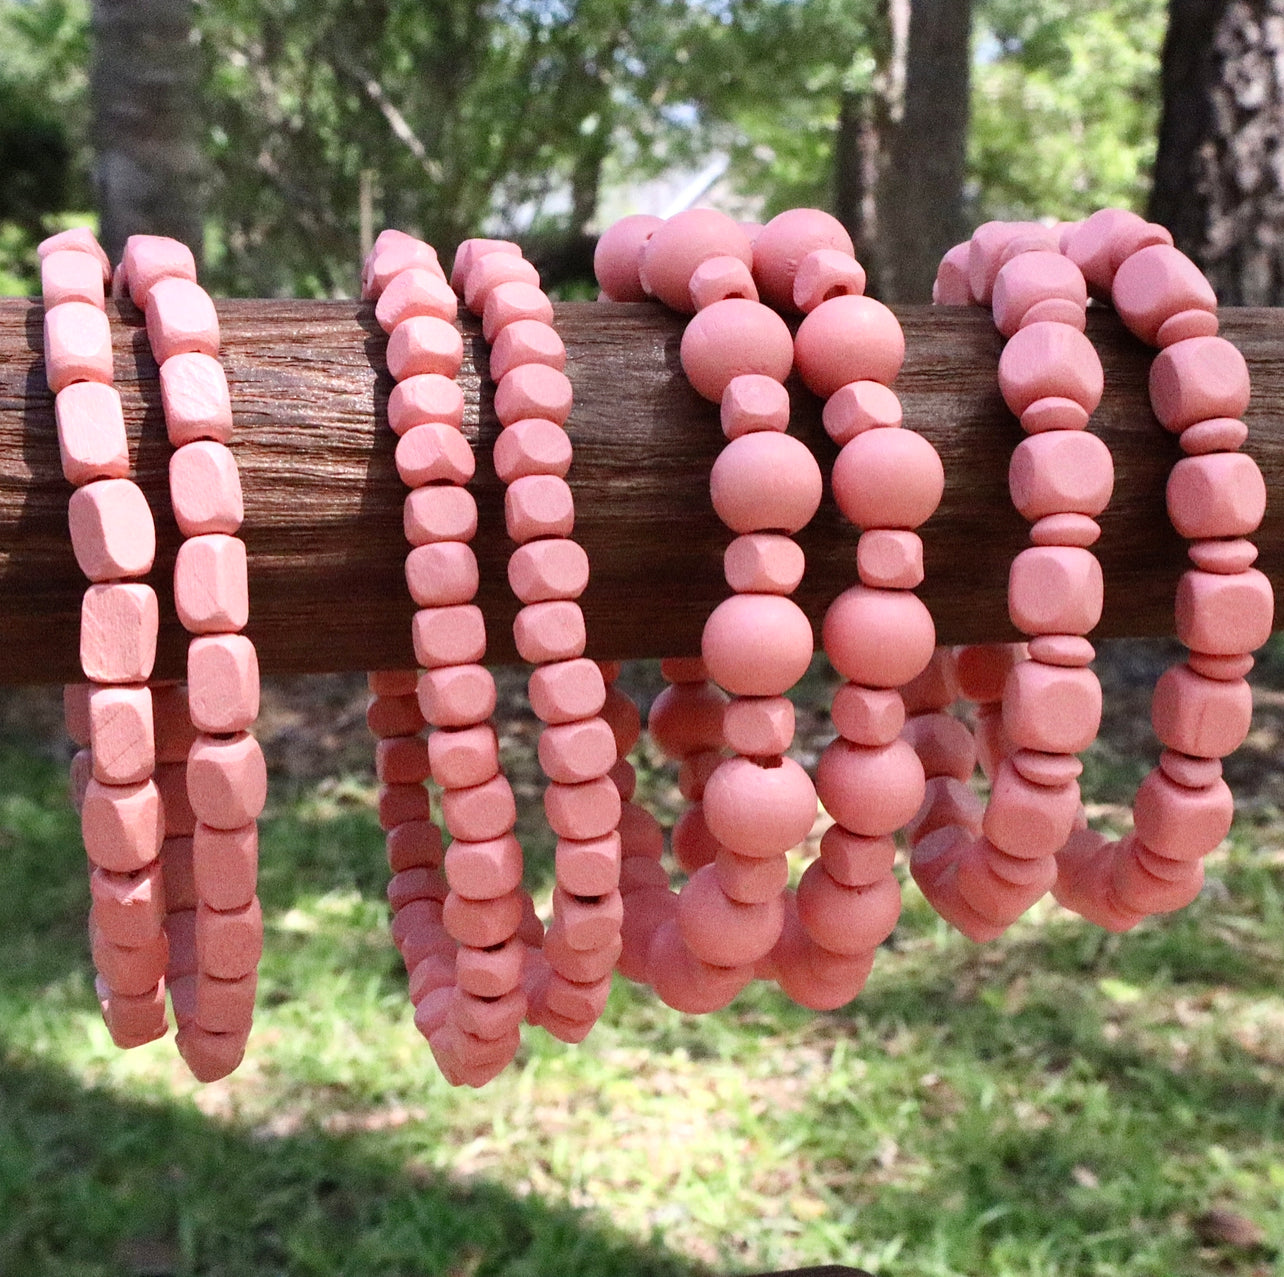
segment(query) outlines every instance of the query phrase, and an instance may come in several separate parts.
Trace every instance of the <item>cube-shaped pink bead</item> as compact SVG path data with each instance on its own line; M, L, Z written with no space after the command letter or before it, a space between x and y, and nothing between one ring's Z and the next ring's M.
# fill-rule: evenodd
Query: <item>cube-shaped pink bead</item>
M135 583L114 582L90 585L82 600L80 638L80 661L86 678L95 683L143 683L150 676L154 664L158 631L158 601L151 586Z
M78 486L99 478L124 478L128 476L130 465L121 401L115 387L100 382L84 381L65 386L55 397L55 415L63 473L67 481Z
M169 440L176 449L196 440L207 439L226 444L231 439L233 424L228 385L222 365L211 356L199 353L174 355L162 363L159 372L162 403Z
M99 262L90 254L73 249L52 252L41 260L42 298L46 309L71 301L83 302L102 310L105 303L103 270Z
M239 529L244 517L242 492L236 459L225 444L209 440L197 440L177 448L170 460L169 477L171 500L175 519L183 536L191 537L212 533L233 534Z
M70 301L46 311L44 323L44 352L48 384L55 393L76 382L92 381L110 384L113 380L113 362L110 331L107 317L104 311L86 302Z
M135 784L150 778L155 766L155 758L151 691L147 688L136 686L105 686L95 688L89 698L91 741L95 779L104 784L113 785Z
M237 829L254 821L263 809L267 790L266 769L261 749L255 739L246 732L229 738L217 738L205 735L198 737L189 754L187 777L189 798L199 821L218 829Z
M158 281L168 278L177 278L194 283L197 277L194 256L187 246L172 238L152 235L133 235L126 239L121 265L134 304L141 309L145 308L152 288Z
M131 479L98 479L76 490L69 501L68 516L72 545L78 565L89 580L99 582L142 576L151 570L155 553L155 532L151 511L140 488Z
M174 579L175 608L185 629L194 634L212 634L233 633L243 628L248 621L248 582L246 549L243 540L227 535L214 533L189 538L180 546L175 564Z
M254 644L243 635L222 633L197 637L189 644L187 664L189 705L192 724L199 731L214 734L225 734L243 731L253 723L259 712L259 670Z
M198 353L212 357L218 355L220 342L219 327L214 305L207 292L191 279L167 278L159 281L150 289L146 305L147 332L156 362L162 364L174 355Z

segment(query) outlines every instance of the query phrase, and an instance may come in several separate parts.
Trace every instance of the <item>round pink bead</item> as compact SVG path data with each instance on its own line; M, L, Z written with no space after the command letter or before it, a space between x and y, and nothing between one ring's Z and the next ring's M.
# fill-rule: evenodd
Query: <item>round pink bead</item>
M892 933L899 917L901 900L899 884L890 872L868 886L848 887L834 881L822 861L814 861L804 873L799 884L797 902L799 920L814 941L830 952L851 956L874 949Z
M457 294L463 293L467 277L476 262L490 253L498 253L516 257L522 257L520 246L510 241L474 237L465 240L458 246L449 277L450 284Z
M935 629L930 613L920 599L907 591L879 590L857 585L842 593L827 610L822 631L824 649L832 665L845 679L868 686L888 688L901 686L926 668L935 646Z
M489 948L506 942L514 935L521 921L523 905L520 892L515 890L504 896L475 900L466 899L455 892L450 893L442 908L442 922L451 937L460 944L475 948Z
M684 372L694 389L706 399L718 403L730 383L737 377L757 374L783 382L788 375L793 362L793 343L784 321L768 307L746 299L731 298L708 305L688 323L681 340L680 356Z
M823 753L817 771L817 794L828 813L849 831L866 836L876 836L894 832L909 821L923 802L925 780L923 767L910 744L900 739L875 748L858 746L840 737L831 743Z
M791 688L808 668L813 650L813 637L809 621L798 605L785 597L769 595L736 595L721 602L705 622L702 638L702 654L712 678L726 690L738 695L778 695Z
M756 432L733 440L725 446L712 466L710 488L713 507L726 526L740 534L774 530L795 534L808 523L819 507L823 486L820 468L808 447L793 436L772 432Z
M1152 363L1149 378L1150 399L1156 418L1170 431L1179 432L1194 424L1212 418L1240 418L1249 404L1250 392L1249 372L1243 356L1235 346L1221 337L1197 337L1175 343L1162 350Z
M642 247L639 271L639 278L646 292L680 313L691 314L695 309L689 287L692 276L701 263L713 257L735 256L747 266L753 266L753 251L748 236L728 217L711 209L692 209L680 213L656 226Z
M805 383L815 394L827 398L849 383L865 379L888 384L894 380L904 360L904 337L898 321L886 306L868 297L842 296L824 302L804 318L795 335L795 363Z
M754 274L764 300L778 310L787 311L797 309L794 287L800 265L810 254L818 250L831 250L854 263L854 249L850 235L839 221L831 215L816 209L794 209L779 214L770 220L754 238L752 251Z
M939 455L929 442L916 432L900 429L876 429L862 432L845 444L834 463L831 480L836 501L846 517L859 528L913 529L925 522L938 507L944 488L944 471Z
M660 218L649 215L637 214L620 219L605 231L599 239L594 251L594 271L599 285L610 300L621 302L641 302L648 298L639 278L639 268L642 250L652 233L663 224Z
M654 744L666 757L679 760L691 754L722 747L724 714L728 707L728 698L722 691L708 683L672 684L661 691L652 704L648 717L648 730Z
M768 953L775 944L783 926L784 912L780 892L760 904L746 904L729 898L722 890L716 868L710 865L702 868L694 874L679 894L677 916L678 928L686 945L699 960L716 966L733 967L754 962Z
M740 855L761 857L781 855L799 844L808 834L816 817L816 791L805 771L794 761L786 757L766 767L748 758L726 759L709 780L703 799L703 810L708 829L719 843Z
M1104 385L1104 377L1100 360L1093 345L1084 334L1064 324L1044 322L1032 324L1019 330L1005 346L999 360L999 383L1005 402L1015 415L1020 416L1035 402L1049 396L1071 399L1091 413L1099 405Z

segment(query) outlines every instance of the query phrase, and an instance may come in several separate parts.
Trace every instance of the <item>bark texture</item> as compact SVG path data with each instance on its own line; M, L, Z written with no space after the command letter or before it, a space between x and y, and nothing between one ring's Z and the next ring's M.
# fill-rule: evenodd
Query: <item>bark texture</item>
M1163 111L1150 216L1173 231L1176 243L1204 269L1223 304L1260 306L1284 304L1284 0L1170 0L1170 23L1163 54Z
M112 259L118 259L127 236L136 233L164 234L184 241L201 259L203 165L200 146L201 104L198 53L193 37L191 0L92 0L94 47L91 71L95 184L101 221L101 242Z
M962 196L969 112L971 0L883 0L874 45L878 69L868 93L846 93L841 104L835 170L836 213L853 235L859 257L869 273L870 293L889 303L928 302L937 265L944 252L963 237Z

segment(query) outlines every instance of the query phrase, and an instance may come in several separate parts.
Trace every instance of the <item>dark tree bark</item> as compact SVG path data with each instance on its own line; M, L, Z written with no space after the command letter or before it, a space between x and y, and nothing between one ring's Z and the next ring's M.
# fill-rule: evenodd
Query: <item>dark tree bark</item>
M186 242L201 257L202 166L199 105L201 100L197 51L192 41L191 0L93 0L94 50L91 73L95 175L103 245L113 258L118 257L126 237L136 232L169 235Z
M869 93L845 95L841 105L835 169L835 212L851 232L870 279L870 293L890 303L928 302L939 257L963 237L962 196L969 112L971 0L884 0L874 41L878 69Z
M1278 305L1284 302L1284 0L1170 0L1170 22L1163 55L1163 112L1149 216L1172 230L1177 244L1199 264L1211 280L1223 305Z

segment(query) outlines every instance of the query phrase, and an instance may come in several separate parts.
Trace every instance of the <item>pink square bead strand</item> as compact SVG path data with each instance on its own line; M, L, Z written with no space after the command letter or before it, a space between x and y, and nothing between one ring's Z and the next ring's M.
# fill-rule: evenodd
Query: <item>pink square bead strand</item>
M1090 549L1101 533L1095 518L1105 509L1113 490L1113 464L1107 447L1085 428L1102 395L1101 362L1084 334L1088 293L1081 270L1059 252L1060 231L1037 223L986 223L968 244L966 272L969 299L992 308L997 328L1008 340L999 361L999 382L1005 401L1027 434L1009 464L1009 487L1015 507L1030 523L1031 546L1016 556L1009 575L1009 612L1014 625L1031 637L1024 651L1003 644L973 652L967 665L968 681L990 686L986 705L1001 707L1001 734L992 713L980 718L989 735L982 753L991 775L991 796L977 831L945 782L934 787L938 810L925 811L913 830L911 869L936 911L976 941L995 938L1048 891L1056 877L1055 855L1082 819L1077 778L1083 768L1076 755L1095 739L1101 716L1101 686L1089 666L1095 652L1085 636L1100 619L1104 591L1100 568ZM945 780L960 781L969 751L942 706L927 703L907 728L918 748ZM961 251L944 261L936 294L947 293L955 263L962 271Z
M1272 628L1273 596L1268 578L1253 566L1257 550L1249 539L1264 515L1267 488L1255 461L1238 450L1248 436L1242 417L1250 397L1249 371L1241 353L1218 334L1217 304L1213 289L1194 263L1173 246L1164 232L1123 209L1099 210L1062 237L1063 252L1080 267L1094 295L1109 299L1131 333L1159 351L1150 368L1149 390L1152 409L1162 428L1178 436L1183 455L1170 472L1165 499L1171 524L1186 541L1191 565L1179 581L1175 602L1176 635L1188 649L1187 658L1161 675L1152 699L1152 724L1163 748L1159 762L1142 783L1133 802L1134 831L1116 842L1088 829L1077 833L1059 854L1055 894L1060 903L1111 931L1128 930L1148 915L1176 910L1194 899L1203 884L1203 859L1230 832L1234 800L1222 774L1222 759L1240 745L1250 729L1252 698L1245 676Z
M835 823L822 837L819 856L804 872L782 938L771 957L777 979L789 996L814 1009L836 1009L862 991L877 949L894 928L901 908L893 836L918 811L925 793L924 770L912 746L899 735L906 716L899 688L919 676L932 657L936 635L930 612L912 591L923 581L922 541L915 530L932 517L944 491L944 472L938 453L923 436L903 427L901 406L891 386L903 362L905 346L901 327L889 308L864 295L865 277L846 231L836 219L817 209L796 209L769 221L753 242L754 276L763 297L783 312L804 315L794 338L794 364L806 387L825 401L822 423L840 449L830 479L838 508L860 532L856 555L858 583L839 596L827 610L821 633L827 658L846 681L835 696L831 714L839 735L822 753L815 780L819 799ZM738 707L728 713L727 726L734 747L742 727Z
M155 591L139 580L151 570L155 549L154 521L142 492L132 480L120 398L113 385L112 347L105 307L105 286L111 274L108 259L90 231L76 228L40 243L46 377L53 392L63 474L75 488L68 509L73 552L90 583L81 606L81 661L88 683L69 686L64 692L66 727L80 750L72 767L72 791L91 868L90 938L102 1013L115 1044L136 1047L165 1035L165 889L158 858L164 831L161 796L157 786L152 694L148 686L159 632Z
M459 245L449 281L468 309L481 320L484 340L489 344L495 410L502 428L492 454L496 472L505 485L505 523L515 548L508 565L509 584L522 605L513 624L518 655L534 667L529 684L531 704L542 724L538 759L548 781L544 796L545 815L557 838L552 920L541 951L531 952L524 977L529 1020L565 1042L581 1042L600 1017L610 991L612 971L621 950L622 898L619 887L622 799L614 774L620 757L617 734L603 714L608 695L601 667L584 657L586 634L579 598L588 584L589 566L585 551L572 538L575 499L566 479L573 451L565 427L574 401L564 346L553 325L553 310L535 269L512 242L473 238Z
M263 941L263 918L257 894L258 818L265 804L267 779L262 750L251 732L259 707L259 674L254 645L242 632L249 618L246 546L238 535L244 515L238 467L230 448L232 417L215 306L197 281L194 257L188 247L168 237L138 235L128 238L113 286L145 312L148 340L158 367L167 434L174 448L169 467L171 504L183 539L174 564L174 598L180 622L189 634L186 698L175 688L167 692L164 712L170 780L165 793L166 879L178 887L166 925L171 941L170 983L179 1051L198 1080L211 1081L231 1073L242 1060L251 1027Z
M398 230L382 231L363 267L363 298L374 301L376 318L388 337L387 364L396 382L388 404L389 424L398 437L396 467L409 490L404 523L410 546L404 576L417 606L411 635L422 675L413 670L371 672L367 722L378 741L379 815L387 836L393 938L406 966L416 1023L444 1077L453 1085L482 1086L515 1057L528 1002L523 984L531 947L541 945L544 931L521 884L523 854L515 837L516 807L511 787L500 769L497 736L491 720L497 698L493 677L484 666L485 620L473 602L479 582L471 541L477 529L477 506L466 486L475 471L474 453L462 432L464 401L457 380L464 344L455 323L458 303L432 246ZM452 840L448 851L434 822L425 780L441 785L443 819Z

